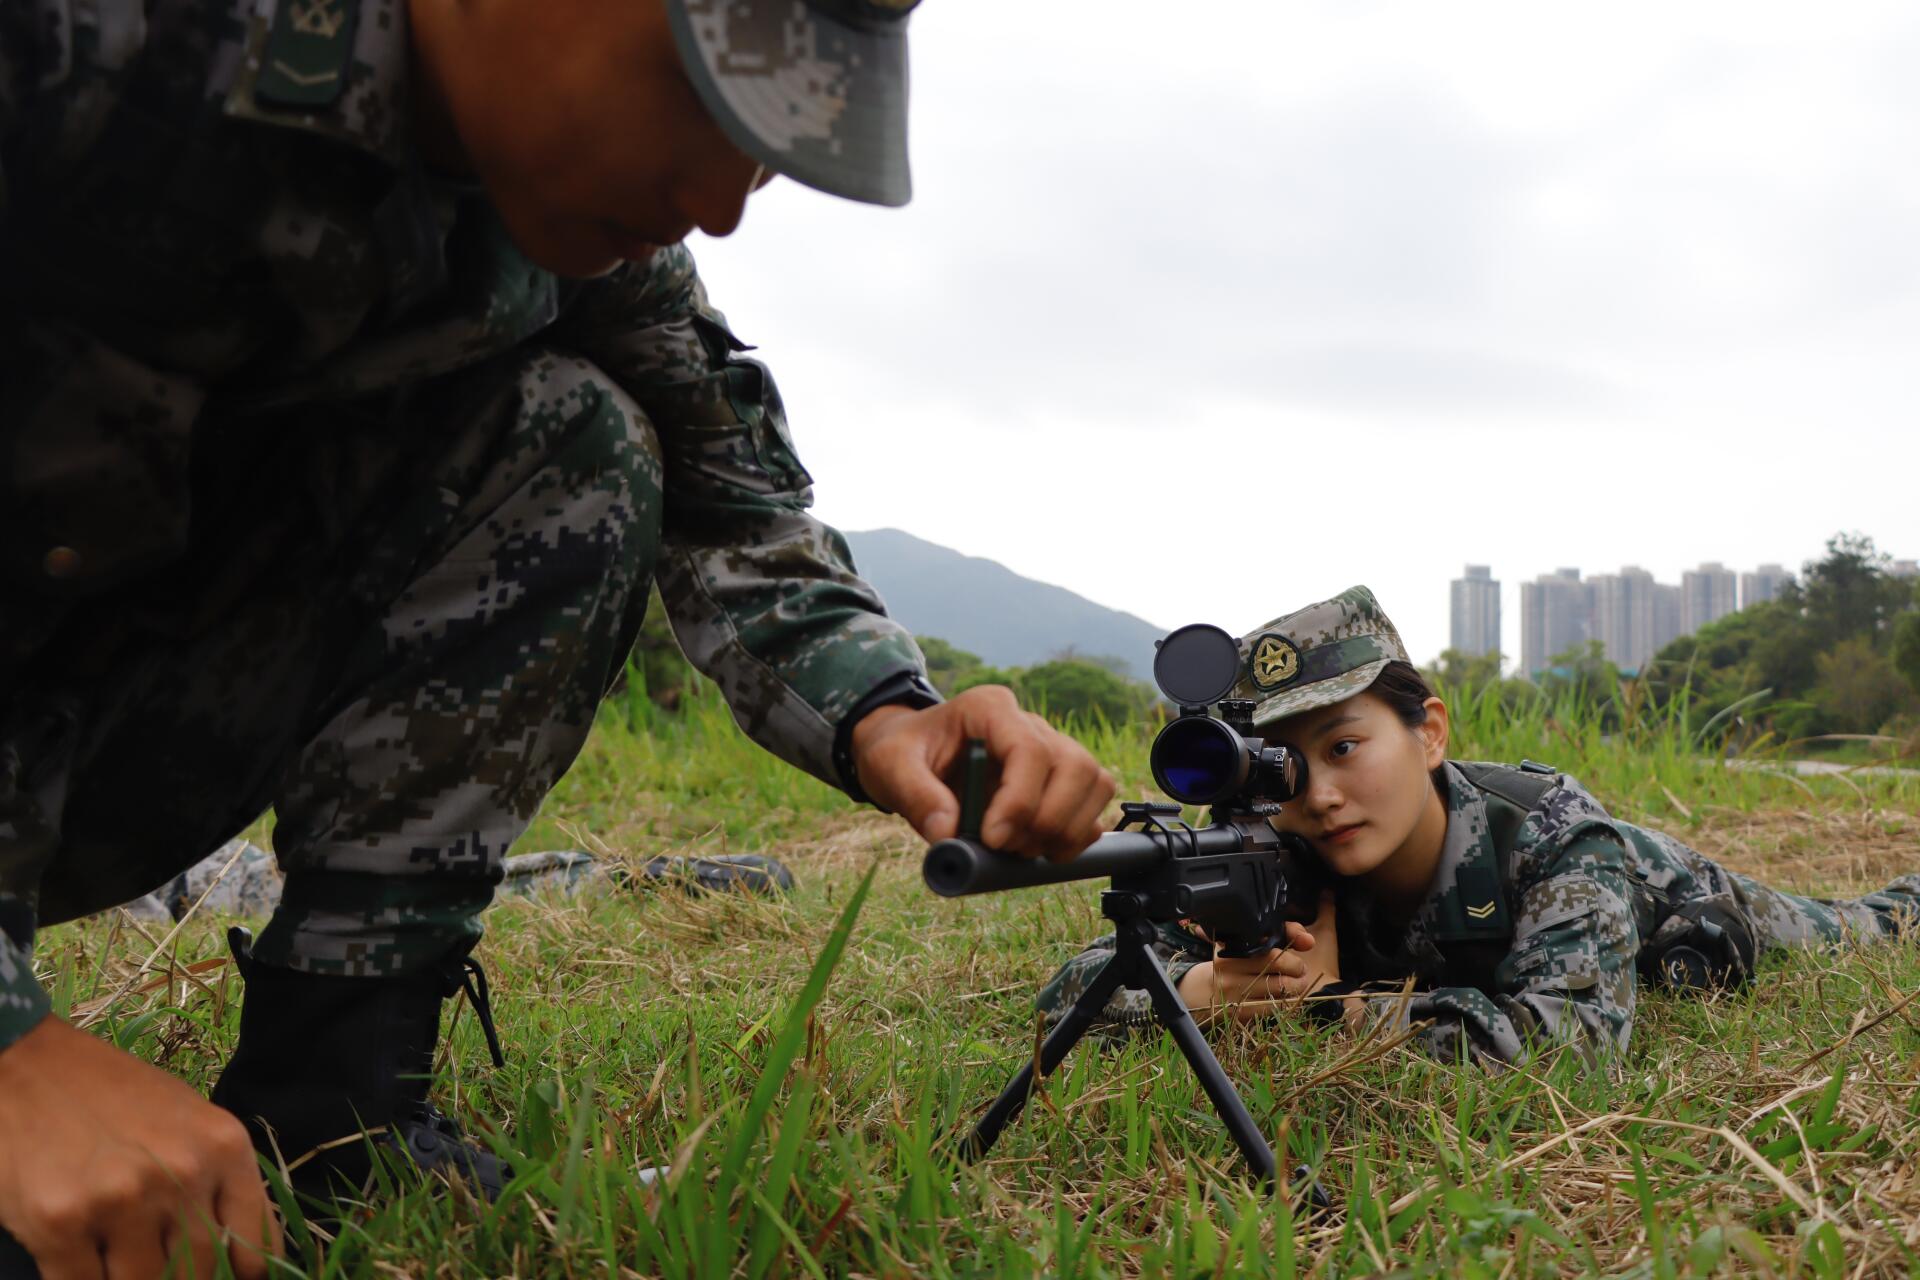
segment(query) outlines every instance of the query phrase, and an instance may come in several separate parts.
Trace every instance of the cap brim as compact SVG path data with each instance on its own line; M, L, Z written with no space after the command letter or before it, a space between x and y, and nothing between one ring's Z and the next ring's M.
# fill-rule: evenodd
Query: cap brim
M736 146L772 171L825 192L866 203L900 207L911 199L907 143L908 61L904 19L873 30L846 24L795 0L669 0L667 10L683 64L705 107Z
M1260 701L1254 710L1253 724L1262 726L1296 714L1342 701L1366 690L1393 659L1381 659L1361 665L1343 674L1277 693Z

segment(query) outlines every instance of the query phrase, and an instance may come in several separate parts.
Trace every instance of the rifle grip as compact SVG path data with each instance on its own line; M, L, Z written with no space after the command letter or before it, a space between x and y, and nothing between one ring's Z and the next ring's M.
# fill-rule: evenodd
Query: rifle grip
M1283 838L1282 874L1286 883L1285 918L1304 925L1311 925L1317 917L1322 894L1333 885L1333 877L1307 843L1298 836L1288 835Z
M962 839L980 842L980 830L988 800L988 774L990 759L984 740L968 739L963 750L962 760L961 803L957 834Z

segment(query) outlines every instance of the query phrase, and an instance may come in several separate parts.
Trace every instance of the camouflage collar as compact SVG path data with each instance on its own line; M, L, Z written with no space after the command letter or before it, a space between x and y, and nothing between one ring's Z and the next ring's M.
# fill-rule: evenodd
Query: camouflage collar
M315 134L364 150L399 168L406 168L411 144L410 113L409 40L405 0L238 0L236 7L248 11L245 56L224 102L225 113L234 117Z
M1446 787L1447 827L1439 864L1417 918L1417 927L1436 941L1503 938L1511 932L1500 861L1484 797L1450 761L1442 765Z

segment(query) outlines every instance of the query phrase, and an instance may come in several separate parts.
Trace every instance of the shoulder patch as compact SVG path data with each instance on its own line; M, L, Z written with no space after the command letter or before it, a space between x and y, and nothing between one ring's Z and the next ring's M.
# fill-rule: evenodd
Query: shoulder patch
M332 106L343 93L353 54L358 0L279 0L270 33L264 47L254 96L264 105L288 108L315 109Z

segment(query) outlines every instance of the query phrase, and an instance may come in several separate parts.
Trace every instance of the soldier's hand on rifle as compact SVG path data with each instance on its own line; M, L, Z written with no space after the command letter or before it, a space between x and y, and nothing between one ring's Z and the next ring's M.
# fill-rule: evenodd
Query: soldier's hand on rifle
M1287 947L1247 957L1216 956L1195 966L1183 976L1177 991L1191 1012L1230 1007L1235 1017L1245 1022L1274 1012L1276 1002L1295 1002L1339 976L1333 914L1333 896L1323 895L1319 915L1311 930L1291 921L1287 923Z
M969 739L982 739L998 768L998 778L979 833L987 846L1026 856L1061 861L1077 855L1102 833L1101 814L1116 792L1116 782L1077 741L1053 728L1043 717L1020 709L1011 691L1001 686L976 686L937 706L917 710L901 706L883 706L863 717L852 730L853 761L861 785L876 803L903 815L930 844L956 835L961 804L946 780Z
M1340 980L1335 897L1331 889L1322 893L1317 917L1308 930L1314 943L1305 956L1306 972L1305 992L1311 993ZM1340 1019L1349 1031L1361 1031L1367 1023L1364 1002L1357 996L1348 995L1339 1001ZM1322 995L1321 1000L1332 1000L1332 995Z
M145 1280L170 1274L212 1276L217 1258L227 1259L240 1280L267 1276L267 1257L280 1255L280 1235L247 1133L239 1121L172 1076L56 1018L48 1017L0 1053L0 1223L34 1256L44 1280L109 1277Z
M1335 897L1332 891L1322 891L1316 919L1307 931L1310 939L1304 958L1309 991L1340 979L1336 919Z
M1178 984L1178 993L1191 1012L1195 1012L1231 1006L1235 1016L1245 1021L1271 1012L1275 1001L1297 1000L1307 989L1307 962L1303 953L1315 946L1315 938L1299 924L1287 922L1288 946L1245 957L1216 956L1189 969Z

